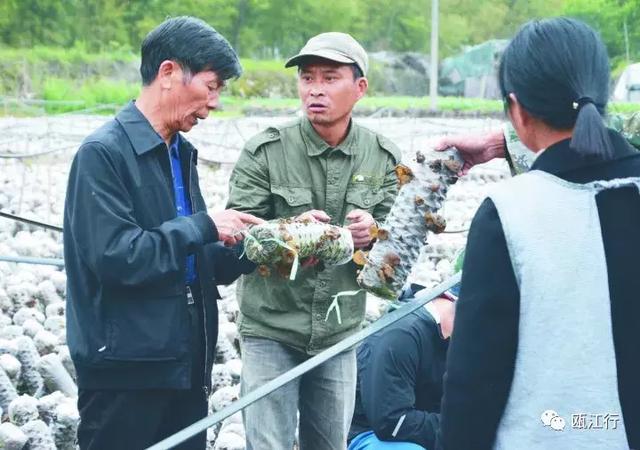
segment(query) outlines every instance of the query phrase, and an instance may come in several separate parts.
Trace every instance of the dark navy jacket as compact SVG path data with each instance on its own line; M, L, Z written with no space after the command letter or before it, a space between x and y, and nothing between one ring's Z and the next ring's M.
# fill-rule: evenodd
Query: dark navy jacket
M448 341L442 338L438 326L433 318L423 307L385 329L367 338L357 350L358 371L355 409L348 440L365 431L373 431L380 440L416 443L428 449L434 448L438 428L443 377Z
M185 280L187 254L196 254L202 312L198 313L204 320L206 356L204 385L209 385L217 334L217 284L230 284L241 274L250 272L255 266L245 260L239 260L235 250L220 245L215 225L208 215L198 182L196 150L182 136L180 148L183 176L192 204L193 216L177 217L167 146L132 102L110 121L86 138L74 158L70 172L64 213L64 252L67 275L67 339L81 389L126 389L191 388L192 356L197 352L193 337L198 318L188 307Z

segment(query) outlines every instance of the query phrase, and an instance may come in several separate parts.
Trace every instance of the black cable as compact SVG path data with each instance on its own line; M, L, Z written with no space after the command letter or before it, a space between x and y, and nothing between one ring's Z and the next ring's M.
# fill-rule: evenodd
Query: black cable
M47 229L59 232L61 232L64 230L62 228L57 226L29 219L19 216L1 211L0 212L0 217L4 217L13 220L31 225L38 226Z

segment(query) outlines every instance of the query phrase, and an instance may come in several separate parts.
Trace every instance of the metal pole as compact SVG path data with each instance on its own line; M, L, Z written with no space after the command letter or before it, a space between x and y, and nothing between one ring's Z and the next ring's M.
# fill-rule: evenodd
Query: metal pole
M0 256L0 261L16 263L32 264L39 265L50 265L60 267L64 267L64 259L43 258L29 257L5 256Z
M631 62L630 61L630 57L629 40L627 22L627 18L625 17L623 24L624 32L625 46L627 63Z
M438 70L438 39L439 33L438 29L439 25L439 12L438 0L432 0L431 25L431 59L430 82L430 109L433 111L437 111Z
M234 414L319 365L336 355L352 347L374 333L396 322L424 305L455 285L460 282L462 273L460 272L431 289L425 289L418 292L413 301L409 302L398 309L383 316L371 325L357 333L346 338L338 343L265 384L251 392L219 411L198 421L148 448L147 450L164 450L172 448L230 416Z

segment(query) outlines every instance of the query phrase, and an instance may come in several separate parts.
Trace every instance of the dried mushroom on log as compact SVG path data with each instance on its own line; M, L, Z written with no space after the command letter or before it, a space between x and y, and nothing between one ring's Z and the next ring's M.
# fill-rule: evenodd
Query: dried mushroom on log
M380 297L388 299L396 299L400 294L409 274L426 242L429 233L442 233L446 227L446 222L439 213L445 200L449 187L457 181L459 172L462 167L462 162L456 151L449 151L442 154L440 159L427 160L424 154L418 151L412 167L400 165L396 169L400 191L383 225L373 232L377 240L368 255L357 254L354 260L366 262L358 275L358 283L364 289Z

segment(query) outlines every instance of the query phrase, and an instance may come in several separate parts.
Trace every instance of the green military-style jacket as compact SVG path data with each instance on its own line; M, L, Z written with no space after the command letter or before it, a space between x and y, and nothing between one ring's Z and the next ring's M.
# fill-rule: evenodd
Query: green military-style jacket
M399 149L384 137L352 122L347 136L341 144L333 148L323 141L306 117L284 126L269 128L255 136L247 142L231 175L228 208L250 213L266 220L296 216L311 209L324 210L331 218L331 223L339 226L348 225L345 216L355 208L370 212L376 221L382 221L390 209L397 193L397 184L394 168L400 162L401 156ZM334 311L326 318L332 296L340 292L358 289L355 264L351 262L340 266L299 268L296 279L291 281L274 272L265 278L257 273L244 276L239 281L237 294L240 307L239 330L241 335L270 338L309 354L315 354L336 343L360 328L365 312L365 293L361 292L353 297L340 297L341 325Z

